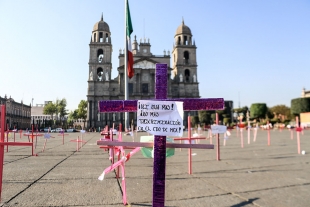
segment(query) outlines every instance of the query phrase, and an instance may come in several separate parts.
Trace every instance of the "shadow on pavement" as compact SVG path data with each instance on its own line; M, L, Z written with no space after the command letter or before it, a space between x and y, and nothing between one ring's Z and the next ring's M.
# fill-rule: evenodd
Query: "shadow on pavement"
M247 201L242 202L238 204L231 206L232 207L240 207L245 206L249 204L253 204L254 201L260 199L258 198L253 198L255 199L250 199Z

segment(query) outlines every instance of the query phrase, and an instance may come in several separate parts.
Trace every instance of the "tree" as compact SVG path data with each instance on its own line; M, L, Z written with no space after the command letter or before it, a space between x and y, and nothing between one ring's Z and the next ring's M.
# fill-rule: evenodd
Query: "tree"
M64 118L67 114L68 115L66 107L67 106L67 102L65 98L61 99L63 100L58 100L56 101L57 111L59 115L60 118Z
M199 123L199 119L198 116L191 116L191 126L194 127Z
M231 123L231 118L227 117L224 117L223 120L223 124L226 125Z
M241 108L237 108L233 109L233 111L239 114L239 113L243 113L245 115L249 109L247 108L249 107L245 106Z
M210 112L206 111L198 111L199 122L203 124L210 124L211 119L211 115Z
M216 121L216 113L212 113L211 116L211 118L214 124Z
M271 119L275 118L275 116L272 112L268 106L267 109L266 118Z
M264 103L254 103L253 105L252 103L250 110L250 114L251 118L266 118L266 117L268 110L267 105Z
M82 119L84 124L84 130L85 128L85 124L87 116L87 101L85 100L81 100L78 106L77 113L78 114L78 118Z
M218 114L218 118L220 122L223 118L223 114L224 115L226 116L225 112L225 108L224 110L217 110L214 112Z
M295 116L299 116L300 113L306 112L310 112L310 98L295 98L297 99L292 99L291 102L291 114L293 114Z
M284 105L278 105L271 107L270 110L273 115L274 113L275 118L278 119L283 122L283 121L287 120L291 120L292 116L291 113L291 109L288 107Z
M67 102L65 98L64 98L60 100L57 99L56 101L56 105L55 103L57 110L56 112L59 116L60 120L64 120L64 117L68 114L67 112L66 105L67 107ZM62 124L63 126L63 122L61 122Z
M243 114L243 117L241 121L245 120L243 119L246 118L246 115L248 111L249 110L247 106L245 106L241 108L237 108L233 109L234 113L237 113L237 119L240 118L240 114ZM236 118L235 116L234 118Z
M72 113L72 110L69 114L68 119L73 120L74 121L78 119L78 109L75 109Z
M44 106L43 110L43 114L47 115L51 115L51 119L53 119L53 115L56 114L57 110L57 108L55 104L51 102L50 102Z
M78 111L76 108L75 110L70 112L68 116L68 122L70 123L71 121L72 124L72 126L76 119L77 121L78 118Z

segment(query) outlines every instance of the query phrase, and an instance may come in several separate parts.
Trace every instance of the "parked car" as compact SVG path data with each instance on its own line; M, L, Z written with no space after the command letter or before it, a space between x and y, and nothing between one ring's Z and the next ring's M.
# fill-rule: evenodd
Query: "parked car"
M61 128L55 128L57 129L52 129L51 132L61 133L59 132L63 131L65 131Z
M75 129L69 128L71 129L67 129L66 132L77 132L77 130Z
M51 128L49 127L45 127L44 129L44 133L45 132L51 131Z

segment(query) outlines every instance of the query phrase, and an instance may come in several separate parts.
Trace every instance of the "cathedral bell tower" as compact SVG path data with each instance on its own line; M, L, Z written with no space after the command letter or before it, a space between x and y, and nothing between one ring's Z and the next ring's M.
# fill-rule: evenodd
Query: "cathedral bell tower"
M197 80L198 75L197 74L197 69L196 50L197 48L192 38L192 34L190 28L184 24L184 19L181 24L177 29L174 38L174 43L172 52L173 60L172 64L173 82L173 86L172 90L174 95L173 98L200 98L199 93L199 84ZM191 112L187 111L184 113L184 117L190 116L197 116L199 112L195 111ZM186 119L184 119L184 127L188 124Z
M172 69L173 69L174 83L178 83L178 97L182 98L185 97L199 97L199 94L197 69L196 50L197 48L194 41L192 39L192 34L190 28L184 24L184 20L183 19L181 25L177 28L176 33L174 37L174 43L172 53L173 58Z
M93 28L92 33L91 40L89 45L90 51L89 59L88 80L88 84L87 99L88 103L87 120L87 127L98 127L98 123L96 123L100 121L100 115L98 111L98 101L103 99L103 96L106 88L109 88L109 82L111 81L112 59L112 52L111 33L108 24L103 20L103 16L102 14L100 21L95 24Z

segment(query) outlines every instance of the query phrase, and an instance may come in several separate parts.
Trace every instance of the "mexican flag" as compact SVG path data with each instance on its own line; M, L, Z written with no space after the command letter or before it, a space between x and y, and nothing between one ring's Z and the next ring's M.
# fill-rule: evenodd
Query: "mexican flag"
M127 46L127 73L130 80L134 75L133 62L133 56L131 46L131 41L130 36L133 31L133 29L130 15L129 4L127 0L126 19L126 28Z

